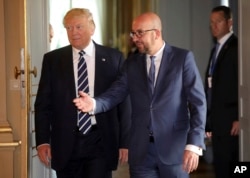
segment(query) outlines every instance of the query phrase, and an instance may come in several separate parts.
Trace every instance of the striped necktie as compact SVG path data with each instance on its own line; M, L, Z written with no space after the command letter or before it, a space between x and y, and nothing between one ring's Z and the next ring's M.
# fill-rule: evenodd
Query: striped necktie
M82 91L86 93L89 93L88 76L87 69L87 65L85 60L83 56L85 53L82 49L79 53L80 56L78 64L78 91ZM84 134L88 133L91 127L91 119L89 114L84 112L78 111L78 123L79 131L83 133Z
M155 75L155 60L156 56L150 56L151 63L150 66L148 74L148 80L149 86L152 94L153 96L154 91ZM152 122L153 122L151 117L150 116L149 129L149 136L150 142L154 142L153 130L152 126Z

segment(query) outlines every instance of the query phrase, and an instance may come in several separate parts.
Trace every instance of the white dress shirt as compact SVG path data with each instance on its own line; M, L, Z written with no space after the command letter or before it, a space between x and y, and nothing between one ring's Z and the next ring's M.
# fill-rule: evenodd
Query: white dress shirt
M94 88L95 70L95 46L92 40L85 49L81 49L85 52L84 56L83 56L86 62L88 75L89 91L90 96L93 97L94 97ZM77 91L78 85L78 61L80 57L79 52L81 51L73 47L73 56L74 74L75 80L76 96L78 96L78 89ZM91 116L91 121L92 125L94 125L96 124L96 120L94 115Z

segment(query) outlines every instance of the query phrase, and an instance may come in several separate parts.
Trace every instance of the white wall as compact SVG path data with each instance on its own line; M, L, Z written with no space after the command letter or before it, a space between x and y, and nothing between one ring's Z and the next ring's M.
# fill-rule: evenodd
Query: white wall
M209 17L213 4L211 0L187 0L183 1L179 0L168 0L166 1L161 1L159 7L159 15L161 16L163 25L163 34L167 43L176 46L191 50L193 51L196 58L196 62L200 71L201 77L204 78L205 74L205 70L208 62L210 51L212 47L212 40L209 28Z

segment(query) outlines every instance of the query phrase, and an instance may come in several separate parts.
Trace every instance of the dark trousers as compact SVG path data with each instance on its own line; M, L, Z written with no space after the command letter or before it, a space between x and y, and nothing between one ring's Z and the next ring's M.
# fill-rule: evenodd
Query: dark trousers
M86 135L79 134L81 133L76 134L76 140L73 152L71 158L66 166L63 170L58 170L56 171L57 175L57 178L110 178L111 173L112 172L107 169L107 165L102 144L101 136L98 130L99 129L93 129L91 132Z
M216 178L223 178L230 177L230 168L231 164L236 162L239 161L239 137L237 136L217 136L213 135L212 139L213 151L213 161L215 172Z

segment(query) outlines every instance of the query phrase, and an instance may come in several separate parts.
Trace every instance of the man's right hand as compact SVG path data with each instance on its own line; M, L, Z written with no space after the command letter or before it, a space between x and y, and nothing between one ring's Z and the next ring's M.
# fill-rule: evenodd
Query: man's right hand
M94 102L93 100L88 94L81 91L79 91L79 97L74 99L73 102L74 102L76 107L83 112L93 112L94 106Z
M50 166L51 154L51 150L50 145L46 144L42 145L39 145L37 148L37 150L38 156L41 162L47 166Z

